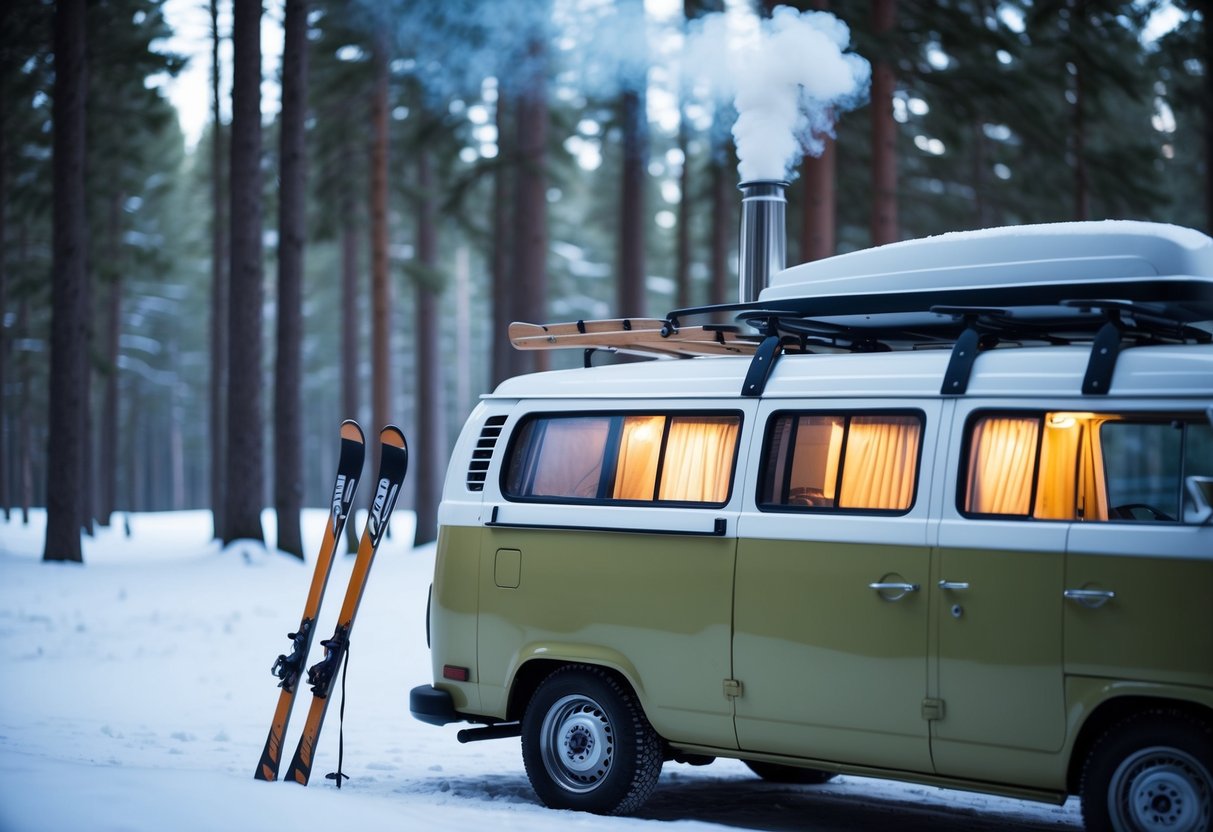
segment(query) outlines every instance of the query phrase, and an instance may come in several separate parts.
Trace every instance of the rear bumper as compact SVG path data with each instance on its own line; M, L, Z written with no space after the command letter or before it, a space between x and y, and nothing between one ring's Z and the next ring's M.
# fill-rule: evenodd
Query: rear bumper
M435 688L430 684L415 686L410 692L410 712L414 718L428 724L440 726L455 722L465 721L466 717L459 714L454 708L452 699L449 693Z

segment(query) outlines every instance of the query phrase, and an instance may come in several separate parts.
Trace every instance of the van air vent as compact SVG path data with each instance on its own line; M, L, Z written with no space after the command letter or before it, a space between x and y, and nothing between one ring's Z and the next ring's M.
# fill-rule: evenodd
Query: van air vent
M504 414L488 417L477 441L468 470L466 483L469 491L483 491L488 468L497 442L507 418Z

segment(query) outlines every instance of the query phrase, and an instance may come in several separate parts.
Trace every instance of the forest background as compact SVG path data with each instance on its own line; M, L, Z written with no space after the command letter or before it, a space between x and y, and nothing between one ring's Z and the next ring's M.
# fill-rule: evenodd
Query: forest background
M661 315L672 308L734 300L739 201L731 103L708 85L685 49L687 34L718 14L743 31L774 10L768 0L286 0L262 10L259 0L210 0L209 120L197 141L188 141L164 89L188 58L172 53L163 0L17 0L0 5L0 500L5 515L47 506L46 559L81 560L81 536L130 512L207 507L221 540L262 539L261 508L277 509L279 549L300 556L299 510L327 504L341 419L358 418L370 436L390 421L404 428L414 456L402 504L417 509L417 544L434 540L441 485L453 439L478 397L504 378L581 359L511 350L504 332L508 322ZM786 5L833 13L850 27L852 49L872 63L870 94L796 170L789 194L789 263L946 231L1010 224L1111 218L1161 221L1210 230L1213 36L1207 0L813 0ZM276 85L267 85L261 35L264 15L281 22L285 40Z

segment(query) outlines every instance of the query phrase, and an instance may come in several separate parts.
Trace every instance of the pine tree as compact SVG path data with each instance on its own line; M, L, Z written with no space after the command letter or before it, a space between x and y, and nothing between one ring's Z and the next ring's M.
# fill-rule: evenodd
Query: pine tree
M303 498L303 425L302 412L303 264L307 223L306 128L308 72L308 5L306 0L286 0L280 126L280 174L277 329L274 412L274 499L277 518L277 549L303 560L300 520Z
M80 522L84 515L81 460L86 452L88 404L83 395L88 371L88 325L86 299L88 294L86 190L85 179L86 135L85 99L87 88L85 5L83 0L66 0L56 6L54 22L54 265L52 275L52 308L50 394L48 424L53 438L48 451L47 524L44 560L82 561Z
M261 8L259 3L235 2L233 18L233 78L230 168L230 252L231 256L228 330L233 339L229 357L227 417L228 430L223 543L244 539L264 540L260 514L264 501L262 377L261 379L263 283L262 267L261 152L261 127L260 104L261 64L260 37Z

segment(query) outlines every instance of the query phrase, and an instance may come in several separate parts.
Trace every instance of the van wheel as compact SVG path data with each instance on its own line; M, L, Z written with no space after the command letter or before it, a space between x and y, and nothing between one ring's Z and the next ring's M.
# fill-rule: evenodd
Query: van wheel
M817 785L827 783L836 777L837 773L810 768L806 768L754 761L743 761L748 768L765 781L784 784Z
M656 786L663 762L661 743L632 692L600 668L574 665L554 672L542 682L526 708L522 724L522 754L527 774L538 797L547 807L619 815L634 812L647 800Z
M1130 717L1107 731L1095 744L1085 764L1081 788L1082 809L1086 828L1095 832L1207 832L1213 821L1213 731L1208 724L1178 711L1154 710Z

